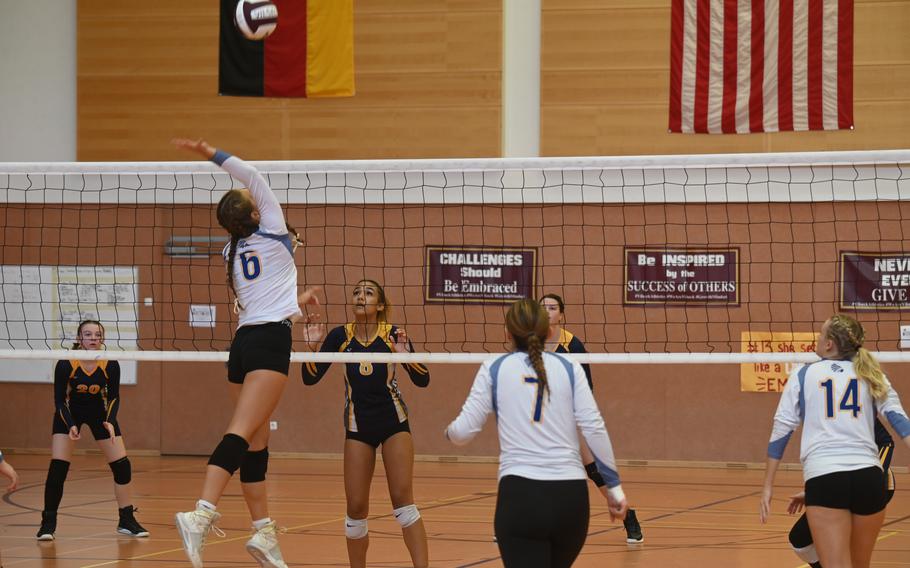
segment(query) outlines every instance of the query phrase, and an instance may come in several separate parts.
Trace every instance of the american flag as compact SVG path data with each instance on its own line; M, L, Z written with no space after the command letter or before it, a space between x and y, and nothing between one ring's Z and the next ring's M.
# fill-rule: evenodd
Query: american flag
M669 128L671 132L698 133L736 133L851 129L853 125L853 0L672 0L671 21L671 74Z

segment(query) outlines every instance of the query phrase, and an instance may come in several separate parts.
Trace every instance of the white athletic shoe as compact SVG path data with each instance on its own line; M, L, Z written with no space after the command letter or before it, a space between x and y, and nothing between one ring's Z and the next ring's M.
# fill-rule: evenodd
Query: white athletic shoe
M212 529L220 536L224 536L223 532L213 525L222 516L217 512L199 508L194 511L177 513L175 517L176 527L182 539L185 552L194 568L202 568L203 564L201 555L205 544L205 538Z
M278 542L277 534L278 530L274 521L270 521L267 525L257 531L254 527L254 534L247 542L245 546L250 555L259 562L260 566L268 568L287 568L287 565L283 559Z

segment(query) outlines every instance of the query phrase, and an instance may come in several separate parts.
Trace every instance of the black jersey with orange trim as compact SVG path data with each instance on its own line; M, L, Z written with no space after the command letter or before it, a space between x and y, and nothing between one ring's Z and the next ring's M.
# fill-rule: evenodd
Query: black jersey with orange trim
M554 350L557 353L588 353L582 341L564 328L561 328L559 340ZM585 373L589 387L593 390L593 384L591 374L590 365L586 363L581 365Z
M364 363L345 363L345 400L344 417L346 430L353 432L363 432L407 420L407 408L401 396L395 374L396 365L384 364ZM321 352L394 353L393 337L397 334L397 327L387 323L379 323L375 337L364 344L355 337L353 322L330 330L320 349ZM303 383L314 386L324 376L331 364L306 362L302 367ZM428 370L423 364L409 363L403 365L413 383L419 387L427 387L430 378ZM413 350L410 341L409 348Z
M120 367L117 361L98 361L95 369L91 373L87 373L80 360L61 360L56 363L54 378L54 394L56 411L67 426L72 427L75 423L72 414L73 410L80 411L103 412L107 422L115 422L119 406Z

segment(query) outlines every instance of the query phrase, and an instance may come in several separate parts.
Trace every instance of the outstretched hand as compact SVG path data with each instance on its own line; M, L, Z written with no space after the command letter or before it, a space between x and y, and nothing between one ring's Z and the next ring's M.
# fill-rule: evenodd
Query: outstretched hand
M304 306L308 305L319 306L320 304L317 294L322 288L318 286L314 286L310 287L307 287L298 297L297 301L299 305ZM310 321L308 317L306 321Z
M394 338L394 347L396 352L401 353L409 353L409 339L404 329L402 328L397 328L397 332Z
M176 138L171 140L171 142L176 148L193 152L198 154L206 159L211 159L216 154L216 149L210 145L205 141L201 139L194 139Z

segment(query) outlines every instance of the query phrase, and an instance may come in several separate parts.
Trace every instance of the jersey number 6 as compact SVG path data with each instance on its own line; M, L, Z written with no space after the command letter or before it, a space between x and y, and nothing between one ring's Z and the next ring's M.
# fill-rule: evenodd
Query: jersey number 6
M252 280L258 277L261 272L261 267L259 257L255 252L245 252L240 254L244 278L248 280Z

